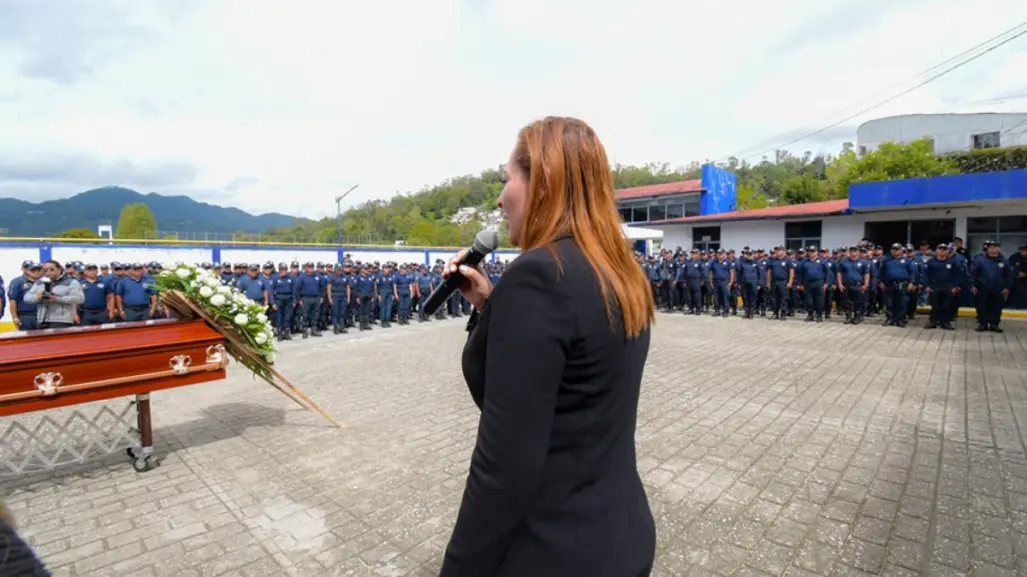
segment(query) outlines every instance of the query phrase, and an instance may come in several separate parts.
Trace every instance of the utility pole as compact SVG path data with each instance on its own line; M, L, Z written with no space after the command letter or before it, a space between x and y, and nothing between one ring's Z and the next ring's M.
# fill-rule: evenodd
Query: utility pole
M342 240L341 217L341 201L360 185L356 183L343 193L340 195L335 197L335 201L337 206L337 239L338 249L341 254L342 248Z

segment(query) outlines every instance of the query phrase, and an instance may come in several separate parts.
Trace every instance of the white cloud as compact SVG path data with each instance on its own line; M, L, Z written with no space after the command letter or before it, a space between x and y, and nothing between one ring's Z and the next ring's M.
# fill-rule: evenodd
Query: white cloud
M354 203L420 187L502 163L520 125L545 114L572 114L592 122L616 162L668 161L675 164L724 156L763 143L766 148L840 118L836 111L878 93L1027 18L1027 6L1021 0L913 0L901 3L873 0L848 5L806 0L737 4L709 1L623 0L401 0L397 2L229 0L105 0L47 3L13 0L0 6L0 69L0 152L10 164L21 159L38 175L49 159L76 158L76 170L45 178L0 181L0 196L50 199L108 183L203 196L256 212L277 211L313 217L334 212L332 198L345 185L361 184L348 200ZM863 120L895 113L1025 109L1026 38L1005 46L954 73L824 135L792 145L792 150L833 150ZM97 181L123 174L128 182Z

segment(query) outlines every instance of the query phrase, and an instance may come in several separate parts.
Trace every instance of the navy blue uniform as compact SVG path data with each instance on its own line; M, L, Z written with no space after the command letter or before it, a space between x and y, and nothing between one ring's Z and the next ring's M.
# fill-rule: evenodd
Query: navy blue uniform
M847 322L857 323L862 321L863 313L863 296L869 276L869 266L863 259L857 258L844 257L837 264L836 271L840 278L839 285L847 308L846 313Z
M933 328L939 324L944 328L950 328L952 320L958 312L958 296L964 281L965 273L956 256L962 256L957 253L944 259L938 258L931 259L925 263L922 281L928 296L928 300L931 307L930 319L927 328ZM956 308L952 306L953 301L957 302Z
M285 275L280 275L274 279L271 286L271 290L276 308L275 321L275 325L279 338L289 338L295 305L296 295L295 279L291 276L287 274Z
M698 259L689 259L680 266L676 272L676 279L678 283L683 283L686 296L686 300L693 314L700 314L703 307L702 298L702 292L701 288L704 275L704 267L702 262Z
M760 283L760 276L761 268L759 262L749 257L743 256L738 262L736 266L736 278L741 286L741 293L745 315L746 318L752 318L757 305L757 288Z
M370 318L371 302L374 295L375 287L375 279L362 271L356 279L355 284L356 293L359 299L359 319L361 331L370 329Z
M889 255L881 262L879 275L880 283L884 285L883 291L887 310L887 321L892 324L900 324L905 322L907 313L907 301L910 288L914 286L917 276L916 265L913 260L904 256L894 257Z
M773 257L767 261L767 274L768 278L767 285L772 309L774 316L783 319L788 311L789 290L788 286L794 266L793 261L787 257Z
M296 295L297 301L301 306L303 316L301 320L301 326L304 330L308 329L315 333L317 332L317 317L320 307L320 279L314 275L303 272L297 278L295 284Z
M400 324L405 324L410 317L411 301L411 285L413 281L410 273L405 273L401 272L396 274L396 287L398 299L397 305L398 307L398 316Z
M1014 278L1013 269L1005 258L1000 254L994 257L982 254L974 258L970 273L972 286L976 291L976 302L978 322L981 327L998 331L1005 299L1012 286Z
M423 307L424 302L430 294L433 288L433 278L430 272L425 271L417 274L417 281L419 297L418 296L419 321L423 322L430 319L424 314Z
M241 278L238 284L238 288L243 292L244 296L259 304L265 304L266 300L266 294L270 288L269 284L264 278L259 276L255 277L247 277Z
M710 265L710 272L711 286L713 287L715 300L715 314L721 314L726 315L728 310L729 288L729 284L731 280L732 264L728 261L714 260Z
M121 299L121 307L124 314L124 320L129 322L149 320L151 316L150 309L151 297L155 294L151 285L145 276L137 280L129 276L125 276L118 283L116 293Z
M807 320L822 318L825 305L825 295L826 285L830 272L827 262L823 259L818 257L803 260L797 270L798 284L802 287L807 313Z
M331 301L331 322L337 333L344 328L345 320L347 313L349 298L348 290L350 286L349 276L341 273L332 276L329 281L329 285Z
M24 297L31 287L34 282L25 275L21 275L12 280L8 290L8 295L12 310L17 312L19 319L19 329L25 331L37 329L36 316L36 304L24 303Z
M394 272L383 273L378 274L378 289L380 308L379 313L379 319L384 327L389 326L394 302L395 292L395 287L397 283L397 274Z
M107 305L107 300L110 289L104 278L100 277L93 281L83 278L79 279L85 300L79 307L80 324L84 326L94 326L108 322Z

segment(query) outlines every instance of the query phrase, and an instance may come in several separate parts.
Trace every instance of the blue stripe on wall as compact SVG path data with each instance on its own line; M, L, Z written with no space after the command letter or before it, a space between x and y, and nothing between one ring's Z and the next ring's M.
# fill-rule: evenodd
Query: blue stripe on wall
M39 248L40 257L39 262L44 262L52 259L52 246L48 245L41 245Z
M212 262L217 263L221 263L221 247L215 245L212 249Z

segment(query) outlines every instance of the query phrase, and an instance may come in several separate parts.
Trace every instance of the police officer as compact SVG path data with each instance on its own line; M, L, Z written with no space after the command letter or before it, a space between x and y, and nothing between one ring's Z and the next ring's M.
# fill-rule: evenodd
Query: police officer
M730 296L730 286L735 282L735 272L730 262L727 261L725 249L721 248L717 253L716 259L711 263L709 276L710 284L714 287L715 305L713 316L720 316L727 317L729 314L729 305L728 300Z
M278 265L278 273L271 282L271 291L273 300L274 318L276 337L278 341L291 340L291 326L295 303L295 279L289 274L287 264L281 261Z
M31 261L23 261L22 266L22 275L12 280L8 290L12 319L16 328L23 331L35 330L37 326L36 314L37 310L36 304L25 302L24 297L42 274L42 264Z
M985 252L975 257L971 268L971 274L972 291L976 299L978 322L977 332L991 331L998 333L1004 332L999 326L1005 299L1009 296L1014 278L1012 267L1000 252L1000 243L996 241L985 242Z
M441 275L444 263L438 260L432 270L432 282L434 287L438 287L442 281L442 277ZM445 318L445 309L441 305L436 313L436 319L441 320Z
M935 257L926 262L923 273L923 281L931 309L929 321L925 328L933 329L939 326L944 330L954 330L952 323L953 319L951 301L958 299L962 281L963 270L955 263L954 255L950 254L948 245L943 243L938 245L936 249Z
M704 278L704 266L701 261L698 248L690 250L690 258L677 271L677 282L682 286L685 293L684 302L687 303L690 312L694 315L700 315L702 311L702 290L701 286Z
M772 319L785 320L788 313L788 301L791 289L794 285L795 275L794 263L786 255L783 246L777 246L774 250L776 255L768 260L766 286L770 299L773 312Z
M804 322L822 322L827 279L829 272L826 262L818 256L817 246L809 246L806 250L806 256L799 265L797 269L797 281L799 285L799 290L804 297L807 316Z
M419 323L433 320L425 314L423 305L428 296L433 291L435 287L432 274L427 269L426 265L420 265L418 273L416 287Z
M399 266L399 270L396 276L396 291L398 322L401 326L409 324L412 291L411 286L413 282L410 273L405 264Z
M736 266L736 276L740 289L745 319L752 319L757 306L756 299L757 286L760 284L760 268L758 263L753 257L752 251L748 247L744 247L742 252L742 256L739 260Z
M311 335L315 337L322 336L317 326L317 316L320 309L320 297L321 293L319 277L315 276L314 265L311 261L303 264L303 273L299 275L296 284L297 301L302 312L301 326L304 340Z
M356 292L359 301L359 331L370 330L372 329L370 321L372 299L376 298L376 285L375 278L370 275L366 264L361 264L355 284Z
M880 262L879 288L885 299L887 310L887 317L882 326L906 327L907 323L906 315L907 307L907 299L915 292L916 265L912 259L906 257L903 253L903 248L901 244L896 243L891 246L891 254Z
M151 319L156 308L157 298L151 283L144 275L142 263L132 263L130 267L130 274L122 278L118 283L116 291L116 302L118 313L118 317L127 322L143 321Z
M859 247L851 246L848 251L848 255L839 260L837 267L836 282L842 292L846 310L846 324L860 324L863 319L863 299L869 283L870 275L869 267L859 258Z
M334 334L346 334L348 331L345 326L345 322L349 301L351 297L349 276L343 272L343 267L339 266L337 272L330 279L327 290L327 296L331 309L331 320Z
M396 295L396 286L397 278L393 271L391 262L386 262L377 278L377 283L378 289L377 298L379 305L379 318L382 328L387 328L391 327L391 315ZM453 301L455 308L460 306L459 301ZM456 312L460 312L459 307ZM460 316L456 314L453 316Z
M825 289L823 313L823 318L829 321L832 310L836 292L836 262L827 248L821 248L819 256L825 267L826 276L825 281Z
M100 325L110 321L114 316L109 302L111 294L109 286L105 283L103 278L98 276L99 269L96 264L89 263L85 265L83 275L79 280L84 296L84 300L79 309L80 324L84 326L91 326Z

